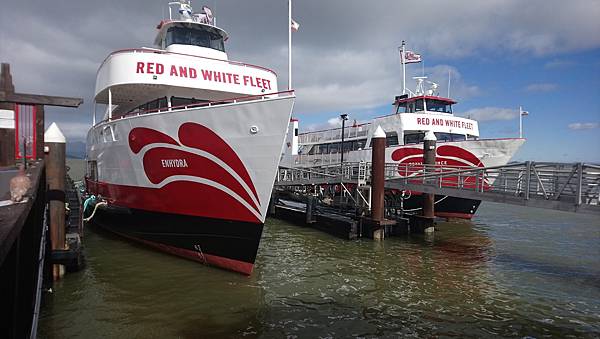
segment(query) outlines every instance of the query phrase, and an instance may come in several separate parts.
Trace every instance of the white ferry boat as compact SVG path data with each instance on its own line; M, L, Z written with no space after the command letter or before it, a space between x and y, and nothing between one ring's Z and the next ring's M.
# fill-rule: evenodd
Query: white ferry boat
M292 91L278 92L276 73L266 68L228 60L224 44L228 37L227 33L215 25L211 9L204 7L202 13L194 13L189 1L169 2L169 19L159 22L154 48L119 50L109 55L100 66L97 75L94 104L94 123L87 136L87 192L98 197L107 204L97 209L93 222L124 236L177 255L246 274L252 271L283 144L295 97ZM99 122L95 121L97 105L105 105L104 118Z
M454 115L453 106L457 102L448 98L440 97L437 91L438 84L427 81L425 77L415 77L417 84L416 90L395 98L391 114L375 118L370 122L362 124L352 124L344 128L343 149L343 162L371 162L371 138L377 127L381 126L386 133L386 163L398 164L397 176L409 176L419 174L414 171L407 172L408 164L423 164L423 139L426 132L432 131L437 139L436 164L448 167L457 166L467 166L482 167L506 165L524 142L524 138L480 139L478 122L472 119ZM315 167L338 166L342 158L342 128L335 128L324 130L298 133L298 120L292 120L290 126L297 136L290 134L281 164L285 167ZM446 196L435 196L435 212L438 217L471 219L479 206L480 201ZM405 211L418 212L422 207L421 192L405 192L409 198L404 203ZM426 82L431 84L431 88L425 89Z

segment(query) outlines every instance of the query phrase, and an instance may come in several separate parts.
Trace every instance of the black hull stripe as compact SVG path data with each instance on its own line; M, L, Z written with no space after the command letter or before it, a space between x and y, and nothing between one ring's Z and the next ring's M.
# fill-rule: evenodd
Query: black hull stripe
M245 262L253 264L255 260L262 233L263 225L254 223L214 219L208 218L153 212L131 209L128 214L122 212L112 213L111 209L102 208L98 210L93 222L106 229L130 237L192 251Z

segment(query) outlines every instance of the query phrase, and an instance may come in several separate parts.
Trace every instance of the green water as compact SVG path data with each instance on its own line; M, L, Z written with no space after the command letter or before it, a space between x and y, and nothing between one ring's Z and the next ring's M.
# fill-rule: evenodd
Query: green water
M484 203L472 223L440 223L433 237L415 236L387 239L379 244L370 240L344 241L311 229L295 226L273 219L267 221L254 273L247 277L167 255L96 229L87 228L85 236L87 267L84 271L68 275L55 285L53 294L45 294L38 335L42 338L212 338L245 337L274 338L447 336L454 337L600 337L600 221L597 217Z

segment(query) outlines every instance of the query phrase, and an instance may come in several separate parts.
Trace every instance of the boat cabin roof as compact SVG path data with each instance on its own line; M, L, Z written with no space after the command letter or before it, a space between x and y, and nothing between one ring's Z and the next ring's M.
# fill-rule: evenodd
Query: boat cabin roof
M457 102L451 99L442 97L434 96L421 95L421 96L408 97L402 96L397 96L393 104L393 105L397 105L416 101L420 99L434 100L446 104L456 104Z
M167 33L171 27L176 27L192 30L203 31L217 35L225 41L228 39L228 33L222 29L218 27L208 24L193 21L171 20L163 20L156 26L159 31L155 39L155 45L160 46L162 42L166 37Z

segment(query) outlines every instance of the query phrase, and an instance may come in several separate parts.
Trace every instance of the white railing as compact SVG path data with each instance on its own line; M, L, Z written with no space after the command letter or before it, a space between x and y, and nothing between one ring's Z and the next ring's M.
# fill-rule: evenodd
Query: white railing
M334 129L304 133L299 135L299 143L303 144L317 143L338 140L341 140L341 128L336 128ZM368 134L369 128L369 124L363 124L356 126L349 126L344 128L344 139L349 140L357 138L366 138Z

